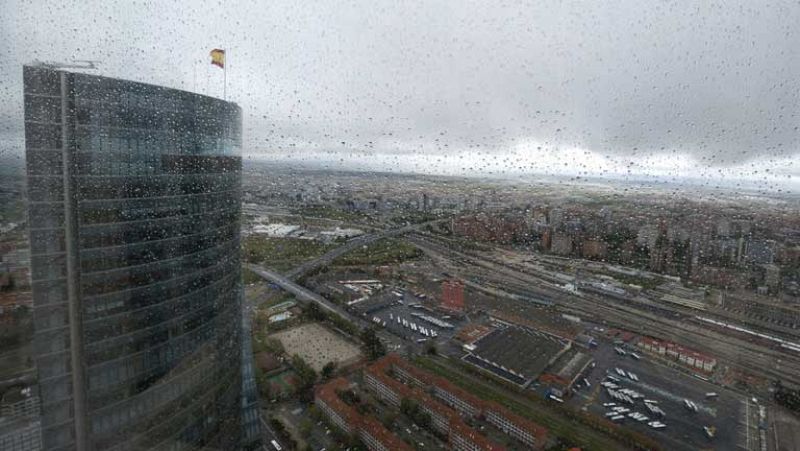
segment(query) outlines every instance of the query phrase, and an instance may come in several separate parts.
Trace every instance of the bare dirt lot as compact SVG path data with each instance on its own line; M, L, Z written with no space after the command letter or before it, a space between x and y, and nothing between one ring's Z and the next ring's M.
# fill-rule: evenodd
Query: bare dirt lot
M316 323L309 323L283 331L270 336L279 340L289 355L299 354L317 373L329 362L336 362L339 367L352 362L361 357L360 349L354 344L348 341L343 337Z

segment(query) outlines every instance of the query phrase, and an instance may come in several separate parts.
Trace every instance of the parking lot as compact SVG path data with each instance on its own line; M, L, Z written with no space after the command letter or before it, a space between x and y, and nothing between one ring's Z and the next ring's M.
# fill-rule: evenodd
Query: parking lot
M421 344L432 341L439 342L450 339L461 324L460 320L425 307L424 300L407 291L398 289L381 293L355 307L364 311L364 318L378 325L394 335L414 344ZM453 327L447 327L448 323Z
M619 355L615 350L616 345L606 341L602 341L592 354L598 364L587 376L590 386L586 387L584 382L569 402L604 418L614 407L630 409L623 413L624 419L616 421L625 426L654 437L668 449L694 450L701 448L728 449L747 449L748 435L757 434L752 418L747 418L747 413L754 408L751 400L715 385L652 361L646 354L636 351L641 360L634 359L629 351L626 355ZM607 388L601 385L604 381L611 382L618 386L611 391L632 390L639 396L629 402L612 398ZM645 399L663 412L663 417L647 408ZM649 418L642 422L630 417L635 411ZM707 437L704 426L715 428L714 439ZM667 426L657 430L648 424L653 421L659 421ZM696 411L686 406L685 400L691 401L697 407ZM718 393L716 397L706 397L707 393ZM615 369L620 369L625 375L620 375Z

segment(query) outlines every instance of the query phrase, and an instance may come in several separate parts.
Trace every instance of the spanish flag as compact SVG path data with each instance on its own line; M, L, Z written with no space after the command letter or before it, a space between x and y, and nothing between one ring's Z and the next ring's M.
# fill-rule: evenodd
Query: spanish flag
M210 52L211 60L211 64L216 65L221 68L224 68L225 60L225 51L221 49L214 49Z

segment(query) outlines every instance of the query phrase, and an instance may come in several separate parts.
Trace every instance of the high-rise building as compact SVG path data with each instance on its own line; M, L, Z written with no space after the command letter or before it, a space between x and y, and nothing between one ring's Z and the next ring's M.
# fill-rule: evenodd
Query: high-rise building
M246 400L242 396L242 297L240 251L241 165L241 109L235 104L197 94L145 84L39 67L24 67L25 122L35 334L34 347L41 396L43 448L50 450L75 449L235 449L241 445Z

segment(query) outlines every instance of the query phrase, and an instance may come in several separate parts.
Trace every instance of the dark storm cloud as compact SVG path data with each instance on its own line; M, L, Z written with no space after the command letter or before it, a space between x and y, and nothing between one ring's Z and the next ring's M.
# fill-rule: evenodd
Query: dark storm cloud
M694 4L662 1L484 2L446 1L395 2L194 2L190 3L153 1L141 2L4 2L0 13L3 63L0 67L0 93L7 99L0 108L0 139L20 141L21 64L35 60L99 59L102 63L99 73L221 95L222 73L207 63L207 50L220 46L229 50L228 95L244 107L248 152L367 152L374 155L397 154L452 155L465 152L509 153L514 149L535 160L537 152L565 148L584 149L615 161L637 162L661 154L688 157L702 167L732 167L752 162L772 161L786 173L797 175L796 157L800 148L800 4L786 2L764 3L748 1Z

